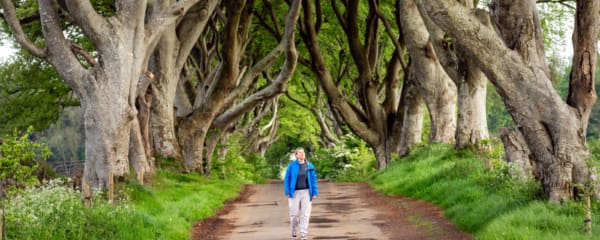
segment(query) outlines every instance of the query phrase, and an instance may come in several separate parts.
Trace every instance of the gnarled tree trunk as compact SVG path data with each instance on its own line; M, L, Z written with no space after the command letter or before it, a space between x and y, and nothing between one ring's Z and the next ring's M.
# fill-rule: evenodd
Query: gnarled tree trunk
M458 100L458 111L455 138L455 146L460 149L470 144L479 145L480 140L489 138L489 132L487 126L486 106L487 84L487 79L476 64L471 60L461 45L457 41L448 40L448 36L425 14L421 14L425 24L430 34L437 58L445 71L455 84L457 88ZM476 13L480 20L488 26L491 26L489 15L487 12L477 9ZM474 9L474 5L473 1L467 0L460 0L460 2L469 8Z
M210 0L195 5L183 19L177 24L173 23L166 30L159 42L155 54L156 60L154 64L154 69L156 80L154 86L155 101L152 106L152 128L154 147L159 155L166 157L181 158L181 148L178 142L175 126L175 101L178 83L182 74L183 67L190 54L192 48L204 30L219 1L217 0ZM164 5L174 0L160 2Z
M415 79L410 72L408 78L404 81L400 103L400 111L403 116L402 133L399 145L399 156L405 156L409 154L411 147L417 144L421 143L424 112L424 102L415 86Z
M134 156L129 156L129 147L130 139L140 139L141 130L137 121L136 98L138 83L147 65L149 57L158 39L166 27L184 14L197 0L179 1L164 7L155 5L147 16L148 1L117 1L116 14L111 17L104 17L97 13L89 1L62 1L62 13L68 15L68 21L72 21L96 47L98 60L73 44L65 38L56 3L52 0L39 0L39 9L46 49L41 49L26 37L16 16L14 6L10 0L2 0L2 5L7 21L17 37L17 42L35 56L47 61L53 65L64 80L78 96L81 101L84 111L86 139L86 158L83 184L89 183L95 188L107 187L109 176L117 176L128 172L130 159L141 166L137 169L141 171L143 165L147 163L146 154L137 146ZM76 55L82 56L88 64L82 64Z
M465 76L459 80L457 84L458 90L458 116L457 127L455 136L456 142L456 147L460 149L470 144L479 145L481 140L489 138L489 133L487 124L486 107L487 85L487 80L481 71L477 68L476 64L469 60L464 55L462 64L466 68L464 72Z
M509 165L510 169L510 173L513 178L522 179L533 179L535 171L534 162L531 158L530 160L531 152L527 146L525 140L520 131L512 129L500 128L499 133L501 138L505 149L506 160Z
M400 9L400 19L402 26L402 33L412 60L411 68L411 72L414 76L416 85L429 110L431 120L430 141L448 143L453 142L456 129L456 105L457 97L456 86L448 76L438 60L433 47L432 39L418 10L413 0L401 0Z
M216 115L224 104L228 93L235 87L235 81L238 77L239 69L239 63L241 56L239 51L241 46L239 42L238 31L242 17L245 8L252 8L253 0L247 1L236 2L232 0L226 1L226 23L224 29L224 40L222 48L223 60L216 71L215 79L207 88L206 94L196 100L194 106L194 110L188 117L184 118L178 130L179 140L183 148L184 165L187 171L199 171L202 175L204 171L202 160L204 144L205 138L209 128ZM247 22L250 19L242 19Z
M430 1L419 1L420 8L430 16L436 24L458 41L496 87L513 119L520 129L536 163L537 176L541 181L544 192L552 202L560 202L573 198L576 192L575 184L586 184L595 173L586 166L584 159L587 155L585 144L584 117L596 98L593 89L593 78L571 79L570 94L576 95L573 101L565 103L554 89L550 80L548 68L545 63L541 31L533 0L523 1L498 0L493 2L491 7L495 22L500 31L501 37L492 29L481 23L471 10L454 1L434 0ZM600 1L577 1L577 7L575 39L582 38L574 43L576 53L581 51L589 54L575 54L573 72L583 71L583 76L593 77L593 70L595 65L596 41L600 24Z

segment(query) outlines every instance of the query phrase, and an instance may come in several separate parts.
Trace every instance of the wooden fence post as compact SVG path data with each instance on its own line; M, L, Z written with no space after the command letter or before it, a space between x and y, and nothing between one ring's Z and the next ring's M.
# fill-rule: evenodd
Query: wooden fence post
M108 200L109 204L113 204L114 194L114 177L112 171L109 172L108 195Z
M591 204L591 194L592 189L590 189L586 195L586 204L585 209L586 215L584 221L586 235L590 236L592 235L592 223Z
M139 184L142 185L144 184L144 173L145 172L141 171L137 173L137 179Z
M5 219L5 207L3 203L2 206L0 209L0 219L1 217L0 224L0 240L4 239L5 231L5 223L4 225Z
M90 208L91 206L91 198L90 184L89 180L83 180L82 182L84 185L84 205L86 208Z

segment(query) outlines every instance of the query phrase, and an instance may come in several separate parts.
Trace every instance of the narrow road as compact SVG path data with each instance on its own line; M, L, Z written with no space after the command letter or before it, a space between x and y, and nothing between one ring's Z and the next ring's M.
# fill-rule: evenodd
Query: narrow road
M402 198L384 196L373 192L366 183L343 183L319 182L319 196L313 200L313 205L309 228L309 239L452 239L473 239L472 237L457 230L447 219L443 218L443 213L435 206L428 203ZM256 239L264 240L277 239L290 239L287 199L283 194L283 187L281 182L274 182L269 184L255 185L248 185L240 197L226 206L214 217L197 223L192 231L192 239L214 239L225 240Z

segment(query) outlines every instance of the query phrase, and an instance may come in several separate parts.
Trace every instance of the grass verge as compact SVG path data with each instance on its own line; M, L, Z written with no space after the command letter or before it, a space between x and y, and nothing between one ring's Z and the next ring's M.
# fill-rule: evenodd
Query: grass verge
M470 151L456 151L452 146L436 144L416 148L411 155L395 162L387 169L372 176L370 182L373 188L390 195L399 195L429 201L443 208L445 214L459 229L471 233L478 239L600 239L600 228L593 229L594 234L590 237L584 235L584 208L582 203L573 201L563 204L551 204L539 198L540 188L539 184L533 181L521 181L512 179L506 166L498 166L493 170L489 170L487 164ZM592 219L597 222L600 220L600 203L596 202L592 205L593 211Z
M190 231L194 223L199 220L214 215L215 211L223 206L224 202L238 195L241 188L241 182L206 178L197 174L183 174L166 171L158 171L157 175L153 183L149 186L143 187L136 183L131 183L126 188L131 201L138 212L153 225L157 234L156 239L190 239Z
M26 189L3 202L6 207L6 217L5 221L6 239L161 239L189 239L192 226L197 221L213 215L218 208L222 207L225 201L237 196L241 188L242 181L209 179L195 174L182 174L159 170L151 184L144 186L134 183L130 183L121 188L120 198L115 206L110 206L101 194L95 194L92 207L86 208L82 205L80 192L74 190L60 181L53 181L48 184L35 188Z

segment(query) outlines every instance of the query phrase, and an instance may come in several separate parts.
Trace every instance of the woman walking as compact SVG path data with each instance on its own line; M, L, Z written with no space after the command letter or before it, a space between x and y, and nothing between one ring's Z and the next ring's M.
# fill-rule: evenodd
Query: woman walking
M284 180L284 190L285 194L288 198L291 232L292 239L296 239L298 231L298 229L302 240L307 239L309 221L311 210L312 201L318 194L316 171L313 165L305 159L305 153L303 148L297 148L295 152L296 159L288 165Z

